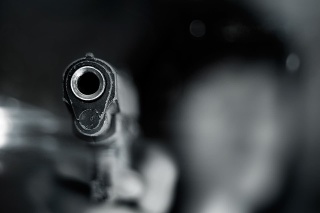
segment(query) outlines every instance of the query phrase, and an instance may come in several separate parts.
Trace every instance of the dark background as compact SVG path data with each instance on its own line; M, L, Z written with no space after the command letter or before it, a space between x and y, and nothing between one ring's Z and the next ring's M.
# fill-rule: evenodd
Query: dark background
M89 1L81 0L59 1L49 0L45 1L35 0L26 1L20 0L2 0L0 6L0 94L13 97L25 102L41 107L58 115L66 113L65 107L62 101L62 74L67 65L77 59L84 56L86 52L93 52L96 56L109 62L118 68L125 68L123 60L147 27L149 18L148 3L141 1L117 0L107 1L95 0Z
M1 0L0 5L0 95L8 96L39 107L52 112L59 117L69 117L62 101L62 74L68 64L88 52L93 52L96 57L106 60L116 67L122 69L127 69L127 58L141 41L146 31L153 27L152 19L155 11L156 1L138 0L134 1L126 0L71 0L67 1L55 0L42 1L38 0ZM295 204L290 208L302 208L319 203L320 179L320 133L319 129L320 123L320 24L320 2L316 0L270 0L266 1L256 0L244 0L243 2L255 11L268 26L275 29L300 48L304 56L304 66L303 99L306 123L304 132L305 136L303 153L299 167L299 184L294 194ZM157 10L157 15L166 15Z

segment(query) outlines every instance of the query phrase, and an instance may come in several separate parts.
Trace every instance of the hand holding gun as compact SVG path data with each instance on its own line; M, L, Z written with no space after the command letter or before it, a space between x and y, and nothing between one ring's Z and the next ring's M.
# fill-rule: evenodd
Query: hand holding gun
M133 140L137 138L139 132L137 123L138 111L137 96L134 88L128 79L118 73L106 62L96 58L90 53L83 58L77 60L69 65L66 70L63 77L63 99L67 106L73 119L76 134L86 142L94 157L91 174L90 188L91 192L90 194L91 200L95 202L104 201L117 201L130 196L125 188L130 188L131 192L136 187L131 180L131 186L124 182L125 171L131 171L131 145ZM176 168L172 160L166 152L158 146L150 145L150 141L143 146L144 156L140 164L137 168L140 174L136 173L141 182L142 190L138 197L135 195L135 208L121 205L115 205L109 202L105 205L91 209L90 212L149 212L166 212L170 205L172 199L174 186L177 174ZM120 192L119 188L125 189Z
M131 84L122 77L120 77L110 65L104 61L96 58L90 53L83 58L77 60L69 65L66 70L63 77L63 99L72 115L76 132L80 137L86 141L94 156L94 162L92 174L92 179L90 184L92 200L97 201L108 199L112 199L112 185L117 172L128 165L128 148L130 143L138 133L136 122L137 110L136 95ZM121 92L121 99L119 97Z

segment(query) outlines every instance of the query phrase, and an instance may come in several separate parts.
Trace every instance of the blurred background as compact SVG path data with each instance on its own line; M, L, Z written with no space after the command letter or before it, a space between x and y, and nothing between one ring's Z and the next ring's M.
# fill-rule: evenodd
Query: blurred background
M201 0L188 2L199 2L199 8L193 8L186 1L126 0L93 0L89 1L79 0L59 1L48 0L44 1L34 0L0 0L0 134L11 132L8 139L0 139L0 146L7 143L16 135L22 138L13 143L17 147L22 146L26 143L32 144L36 141L46 141L42 145L47 152L57 151L62 141L76 140L72 135L71 118L62 100L62 74L67 65L76 59L84 56L86 52L93 52L95 56L107 61L118 69L127 71L132 76L140 94L141 116L140 123L143 134L150 138L160 139L159 144L170 150L183 149L184 145L173 146L163 125L174 129L168 121L156 120L164 115L164 108L153 100L159 96L151 97L153 93L174 101L176 95L161 93L162 89L153 88L146 92L151 84L166 86L167 82L162 80L168 78L177 79L173 76L182 74L166 72L160 74L138 70L142 63L148 59L148 46L157 42L162 35L175 37L171 41L183 41L188 35L178 34L183 22L192 23L195 19L192 8L199 15L203 11L209 14L211 10L201 7ZM318 129L320 125L320 47L320 12L319 14L320 2L315 0L244 0L236 3L250 12L261 25L281 38L294 52L290 52L285 62L288 70L299 70L299 89L297 93L298 118L293 121L298 123L299 134L293 139L299 141L294 143L293 172L288 172L285 176L291 176L290 183L268 207L262 208L261 212L320 212L320 133ZM204 32L201 23L196 23L194 31L191 27L190 32L195 38L201 38ZM185 200L178 197L173 200L173 212L182 211ZM220 7L226 1L215 1L216 8L222 8L221 13L232 14L226 6ZM186 186L177 184L177 192L185 192L179 188ZM24 128L31 135L25 139ZM8 201L16 198L0 196ZM31 159L30 166L39 159ZM20 171L12 174L24 174L25 170ZM80 147L79 153L86 152ZM8 202L0 201L0 206ZM6 180L1 182L4 187ZM227 2L233 5L233 0ZM154 79L147 79L152 75ZM154 118L151 114L158 114ZM154 107L150 102L156 103ZM178 152L177 156L184 154ZM178 164L181 159L177 157ZM176 151L170 151L175 155Z

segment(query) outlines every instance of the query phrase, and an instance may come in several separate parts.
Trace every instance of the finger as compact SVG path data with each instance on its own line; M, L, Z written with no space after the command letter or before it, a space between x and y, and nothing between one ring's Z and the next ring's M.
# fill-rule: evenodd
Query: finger
M171 205L174 193L174 188L178 175L177 168L173 160L165 151L158 147L154 147L149 150L145 162L141 168L141 173L145 181L145 190L139 202L140 206L145 212L152 213L160 213L167 212Z
M115 191L117 194L117 198L121 200L136 200L140 198L142 196L143 192L143 188L144 188L141 176L138 173L131 170L124 170L126 171L121 171L117 179L118 179L115 183Z

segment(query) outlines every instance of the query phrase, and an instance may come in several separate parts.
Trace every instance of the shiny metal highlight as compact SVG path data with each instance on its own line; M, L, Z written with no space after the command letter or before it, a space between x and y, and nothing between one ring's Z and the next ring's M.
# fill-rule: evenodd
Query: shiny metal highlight
M100 97L103 93L105 89L106 84L105 79L102 73L97 69L91 66L85 66L80 68L72 75L70 83L71 89L75 96L80 99L86 101L91 101L95 100ZM78 84L81 77L86 73L88 73L89 72L95 74L99 81L99 85L98 90L91 94L86 94L82 93L79 89L79 85Z

